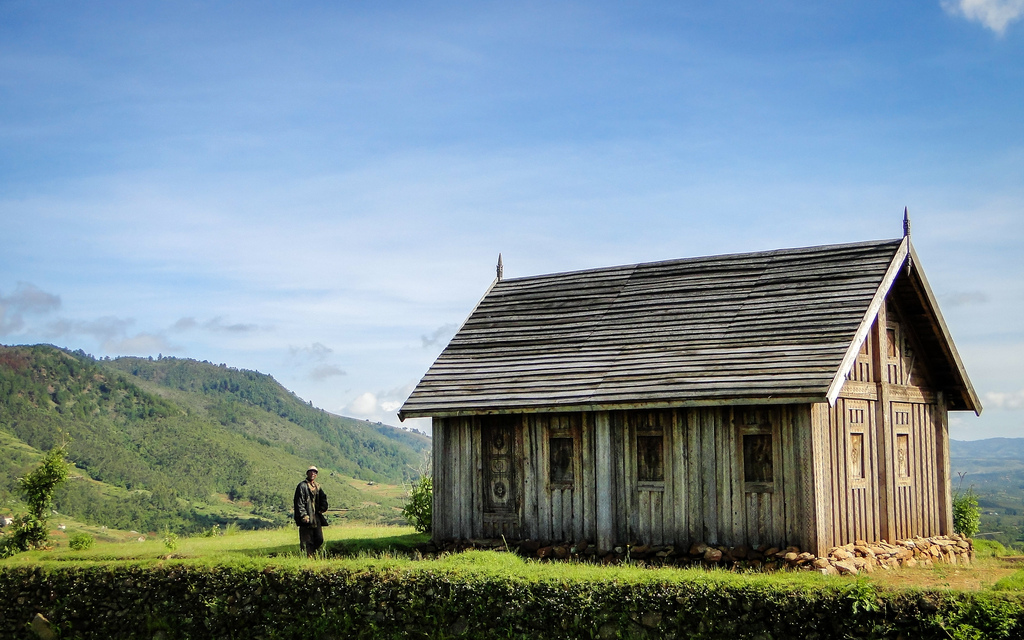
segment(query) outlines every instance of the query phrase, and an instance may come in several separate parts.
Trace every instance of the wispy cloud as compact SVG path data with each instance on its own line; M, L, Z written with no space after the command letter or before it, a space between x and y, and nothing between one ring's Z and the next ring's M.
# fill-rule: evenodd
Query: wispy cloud
M310 373L308 377L314 380L322 380L333 377L344 376L348 373L336 365L326 364L315 367Z
M307 347L289 346L289 355L293 358L304 360L322 361L332 354L334 350L319 342L315 342Z
M16 332L25 327L24 315L43 315L58 310L61 304L60 297L42 290L33 284L19 281L14 292L9 296L5 296L0 293L0 335L5 335Z
M436 346L440 343L442 339L452 336L457 328L457 325L450 323L439 327L430 334L421 336L422 344L424 349Z
M1024 15L1024 0L943 0L941 4L947 13L964 17L970 20L978 22L999 35L1004 35L1007 25Z
M1024 409L1024 389L1016 392L988 392L984 394L986 408L1016 410Z
M236 333L236 334L253 332L259 329L258 325L250 323L233 323L229 324L225 322L221 315L205 322L201 323L192 317L183 317L177 320L170 328L171 331L180 332L188 331L196 329L201 329L213 332Z
M943 305L949 307L954 307L967 306L986 303L990 300L989 296L985 292L979 291L963 291L945 294L941 296Z
M176 352L182 350L179 346L172 344L161 333L143 332L130 334L129 330L135 323L135 319L107 316L88 321L65 319L58 319L48 324L44 334L51 339L65 339L73 337L86 336L91 337L98 341L102 350L109 353L131 355L151 354L155 352Z

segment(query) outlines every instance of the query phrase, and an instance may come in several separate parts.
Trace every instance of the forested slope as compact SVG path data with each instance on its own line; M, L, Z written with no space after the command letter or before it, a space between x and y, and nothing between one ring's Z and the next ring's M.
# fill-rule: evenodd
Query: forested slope
M189 360L123 358L98 362L82 352L73 353L47 345L0 348L0 494L12 495L14 478L37 453L53 446L65 433L71 440L70 457L83 473L61 491L57 503L61 510L86 520L122 528L157 530L163 526L185 530L208 526L212 519L192 504L220 493L252 513L252 524L284 521L293 488L310 462L324 468L322 479L335 507L360 506L367 501L349 477L399 484L414 477L430 439L424 436L329 414L302 401L268 375Z

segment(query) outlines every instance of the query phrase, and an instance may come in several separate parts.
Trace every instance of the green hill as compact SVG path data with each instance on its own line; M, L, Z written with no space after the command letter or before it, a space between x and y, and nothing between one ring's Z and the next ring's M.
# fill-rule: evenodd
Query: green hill
M248 527L285 523L294 487L310 463L318 465L333 508L349 508L375 519L394 511L395 504L383 504L380 488L369 488L368 481L394 486L415 478L430 440L417 433L329 414L301 400L267 375L194 360L124 358L97 361L82 352L71 352L47 345L0 347L0 498L7 502L14 493L14 479L65 434L71 438L70 457L79 469L77 480L68 483L56 498L57 509L77 518L120 528L153 531L164 527L191 531L233 518Z

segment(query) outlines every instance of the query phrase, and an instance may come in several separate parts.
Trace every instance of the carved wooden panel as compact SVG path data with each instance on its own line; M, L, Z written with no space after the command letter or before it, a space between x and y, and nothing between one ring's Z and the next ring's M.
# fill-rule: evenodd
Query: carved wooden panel
M850 434L850 449L849 453L850 471L851 478L856 479L865 479L865 463L864 434L855 432Z
M518 498L515 479L514 456L514 435L511 420L505 420L482 425L483 442L484 512L492 514L506 514L515 512Z
M896 434L896 462L897 474L900 479L904 478L909 479L911 475L910 470L911 461L910 460L909 434Z

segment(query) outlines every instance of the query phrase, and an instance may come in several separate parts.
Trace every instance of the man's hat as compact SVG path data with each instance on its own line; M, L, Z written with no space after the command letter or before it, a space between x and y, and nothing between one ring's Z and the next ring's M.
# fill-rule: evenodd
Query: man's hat
M311 466L307 469L307 473L310 471L314 471L318 472L318 468L315 466Z

